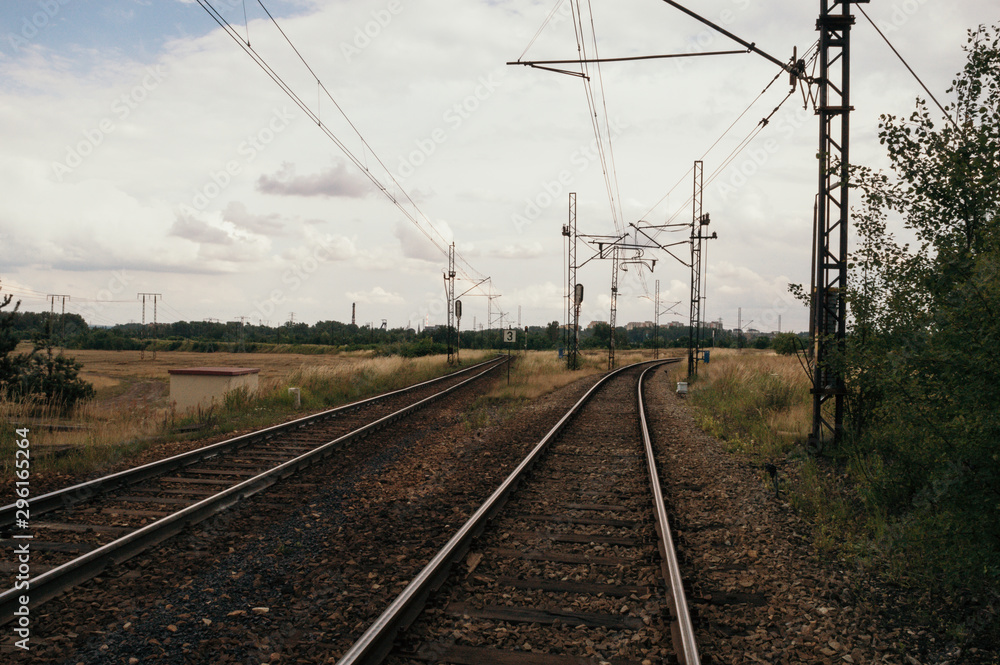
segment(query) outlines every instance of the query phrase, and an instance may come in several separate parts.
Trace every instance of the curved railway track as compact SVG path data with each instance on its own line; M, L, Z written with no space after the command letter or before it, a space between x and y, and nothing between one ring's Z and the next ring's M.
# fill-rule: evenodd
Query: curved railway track
M635 664L678 663L696 665L700 663L665 510L642 402L642 380L659 363L630 366L607 375L577 402L339 661L337 665L421 663L532 665Z
M29 528L25 531L17 526L17 504L0 507L0 544L6 548L28 542L31 552L30 604L31 609L154 545L325 458L354 441L389 426L417 410L473 382L502 365L506 358L499 357L442 377L200 448L186 453L59 490L31 499ZM10 620L24 590L12 587L0 594L0 625Z

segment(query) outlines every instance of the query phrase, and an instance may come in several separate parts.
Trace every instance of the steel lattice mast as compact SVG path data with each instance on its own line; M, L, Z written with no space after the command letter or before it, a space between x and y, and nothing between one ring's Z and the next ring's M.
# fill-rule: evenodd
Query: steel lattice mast
M570 369L577 369L579 346L579 307L576 302L577 276L577 197L575 192L569 194L568 224L563 227L562 234L568 238L568 261L566 306L567 341L567 362Z
M445 276L445 284L447 304L447 361L450 366L454 362L455 350L452 341L454 327L455 315L454 302L455 304L455 279L456 275L455 260L455 243L453 242L449 247L449 265L447 274Z
M810 443L818 449L822 446L825 433L838 443L843 433L845 382L838 360L846 348L846 304L849 203L850 87L850 34L854 21L850 5L869 0L820 0L821 10L817 25L819 33L819 92L817 112L820 120L819 145L819 192L814 234L816 240L814 273L812 279L811 327L813 332L813 419ZM827 405L831 401L833 405L832 423Z
M692 377L697 374L698 356L698 347L700 343L701 268L702 242L702 236L700 223L703 215L703 161L694 161L694 179L692 203L691 244L691 271L690 294L689 336L688 359L688 376Z

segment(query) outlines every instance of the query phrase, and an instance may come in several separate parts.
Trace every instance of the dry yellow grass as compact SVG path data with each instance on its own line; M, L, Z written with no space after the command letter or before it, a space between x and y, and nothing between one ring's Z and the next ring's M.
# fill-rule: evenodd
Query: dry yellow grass
M477 400L466 416L468 425L477 428L503 421L515 415L522 406L559 389L579 379L607 371L607 350L589 350L581 352L580 369L569 370L565 359L560 359L555 351L530 351L517 354L510 376L510 384L503 380L492 390ZM616 367L652 359L652 350L631 350L616 353ZM684 350L661 350L660 358L676 356Z
M303 410L314 410L355 400L438 376L447 370L446 357L440 356L406 359L395 357L373 357L370 351L324 355L158 352L154 361L149 352L144 360L137 351L103 351L73 350L65 353L83 364L81 376L95 385L96 398L79 405L69 414L63 414L34 402L0 402L0 422L31 427L33 449L40 454L54 447L69 446L78 452L75 470L84 472L104 466L145 447L149 442L163 438L178 421L170 406L168 369L199 366L257 367L261 370L260 388L254 402L231 416L252 418L254 424L278 421L292 413L287 387L302 387ZM487 354L473 351L463 355L463 365L472 364Z
M700 364L698 377L691 387L693 402L700 410L700 422L706 430L729 441L738 449L766 455L778 454L808 437L811 420L810 380L796 355L782 356L771 351L718 349L712 352L710 364Z

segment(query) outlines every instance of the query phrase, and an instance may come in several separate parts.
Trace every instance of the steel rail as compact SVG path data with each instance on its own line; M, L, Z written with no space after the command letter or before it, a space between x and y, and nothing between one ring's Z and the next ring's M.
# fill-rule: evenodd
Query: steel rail
M632 364L609 372L591 387L562 417L504 481L441 549L400 594L338 661L336 665L378 665L390 651L397 634L406 628L420 613L429 595L447 579L451 566L465 555L472 542L483 530L491 519L497 515L515 489L570 421L605 383L617 375L638 365L653 363L660 365L670 362L679 362L679 358Z
M476 366L480 367L494 361L499 362L452 386L342 436L229 488L138 529L126 535L30 579L30 593L13 587L0 594L0 625L14 619L13 611L20 606L19 595L30 595L30 608L34 609L51 598L101 573L110 565L120 563L176 534L188 526L198 523L339 450L346 444L362 438L388 426L415 411L457 390L502 365L506 358L501 357Z
M34 497L30 498L30 508L32 515L37 516L56 509L65 508L88 500L99 494L129 486L202 461L226 452L268 439L295 429L299 429L367 405L476 370L490 363L498 362L498 358L491 359L465 369L386 393L242 435L193 450ZM0 530L15 524L17 505L13 503L0 507Z
M638 400L641 429L653 498L654 511L656 516L656 529L658 533L658 548L662 557L661 568L670 593L670 605L673 615L671 623L671 631L674 649L682 665L700 665L700 660L675 548L668 519L644 406L643 391L643 382L651 368L644 371L638 380Z

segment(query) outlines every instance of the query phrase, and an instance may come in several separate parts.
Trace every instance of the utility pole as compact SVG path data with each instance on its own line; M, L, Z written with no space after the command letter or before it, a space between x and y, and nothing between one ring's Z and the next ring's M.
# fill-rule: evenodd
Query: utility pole
M462 313L462 304L461 300L455 300L456 329L457 340L456 347L456 363L460 366L460 345L461 341L460 332L460 324Z
M50 294L47 296L50 300L50 339L55 334L54 313L54 303L57 298L61 300L60 333L60 353L62 353L64 343L65 331L65 302L71 298L69 295L55 294Z
M456 275L455 262L455 243L453 242L449 247L449 261L448 270L444 278L447 304L447 361L449 365L454 364L454 348L452 342L452 333L454 326L455 279Z
M737 346L738 352L742 347L742 309L738 307L738 324L737 331L738 329Z
M613 249L612 264L611 300L610 313L610 329L609 350L608 371L613 370L615 365L615 337L617 306L619 257L619 250L616 245Z
M352 307L351 324L352 326L356 325L356 303L352 303Z
M572 321L572 328L567 329L566 340L566 361L569 369L577 369L577 355L580 351L580 340L579 307L574 304L576 297L576 236L576 192L569 192L569 217L562 231L563 235L567 238L566 287L566 326L570 326ZM577 316L572 316L575 311Z
M815 238L811 312L813 321L813 421L809 444L815 449L822 449L824 435L831 435L835 446L842 439L846 388L842 372L835 367L837 358L846 350L846 304L849 207L850 83L850 32L855 20L851 12L853 3L868 3L868 0L820 0L820 15L816 25L819 32L819 199L814 232ZM823 413L825 405L833 401L833 420Z
M568 223L563 227L562 234L568 238L567 289L566 301L567 307L566 325L571 327L567 332L567 361L569 369L576 369L578 365L579 341L579 312L581 297L577 298L577 196L575 192L570 192L569 198Z
M238 339L236 353L243 353L246 351L244 343L245 335L245 321L247 318L245 315L236 317L239 321Z
M717 238L717 234L707 235L706 228L710 223L710 216L703 212L703 161L694 161L693 212L691 226L691 277L689 335L688 370L689 379L697 374L701 342L702 269L703 241Z
M654 359L659 359L659 325L660 307L659 303L660 299L660 281L658 278L655 282L655 291L654 310L655 314L654 319Z
M163 296L159 293L138 293L136 298L141 298L142 302L142 328L143 334L147 336L145 315L146 309L146 302L147 298L151 299L153 303L153 333L156 334L157 310L157 300ZM140 353L140 358L144 360L145 354L145 344ZM154 345L152 353L152 359L156 360L156 350Z
M573 301L572 336L571 344L572 352L571 360L569 368L573 370L578 369L579 365L579 347L580 327L579 323L580 313L584 295L584 284L577 283L574 288Z
M487 336L488 341L491 347L495 344L492 335L493 323L494 321L492 303L494 299L501 297L502 294L492 294L492 282L490 285L490 292L488 296L488 313ZM502 328L504 314L498 308L498 327Z

